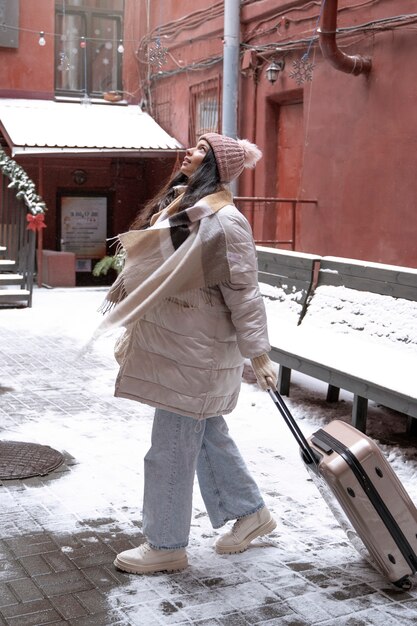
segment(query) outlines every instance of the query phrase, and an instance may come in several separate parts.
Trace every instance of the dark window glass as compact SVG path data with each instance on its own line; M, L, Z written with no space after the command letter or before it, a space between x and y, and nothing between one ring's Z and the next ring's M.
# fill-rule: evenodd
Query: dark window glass
M95 38L92 46L91 57L91 79L93 92L103 92L118 89L117 79L118 75L117 68L120 55L117 50L120 37L118 21L113 18L94 15L92 21L93 30Z
M106 91L122 90L121 78L123 54L118 49L122 36L124 0L73 0L65 2L58 0L56 4L55 84L56 93L60 95L86 95L92 97L102 97Z
M57 56L55 70L56 68L56 90L68 92L82 92L84 88L84 71L83 73L84 50L80 47L81 37L86 35L86 22L85 17L81 14L67 13L64 18L62 14L57 14L57 31L58 35L56 43L56 48Z

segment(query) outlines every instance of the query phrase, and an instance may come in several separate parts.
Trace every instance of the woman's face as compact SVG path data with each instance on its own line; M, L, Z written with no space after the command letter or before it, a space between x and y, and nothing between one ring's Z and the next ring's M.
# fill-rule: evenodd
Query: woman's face
M200 165L207 153L210 147L207 141L201 138L195 147L187 149L185 157L181 166L180 171L188 177L195 172Z

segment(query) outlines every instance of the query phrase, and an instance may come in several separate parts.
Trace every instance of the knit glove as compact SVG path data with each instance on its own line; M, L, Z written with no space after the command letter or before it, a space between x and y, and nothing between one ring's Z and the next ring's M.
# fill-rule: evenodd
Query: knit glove
M258 384L262 390L266 390L270 388L276 389L278 378L277 369L267 354L265 353L257 357L252 358L251 361L252 367L256 376Z

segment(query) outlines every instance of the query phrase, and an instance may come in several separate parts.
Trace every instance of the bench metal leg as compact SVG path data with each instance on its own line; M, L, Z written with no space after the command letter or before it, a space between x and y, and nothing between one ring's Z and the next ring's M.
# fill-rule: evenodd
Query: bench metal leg
M410 416L407 419L407 435L411 437L417 437L417 419Z
M352 412L352 425L359 430L364 433L366 432L367 409L368 407L368 399L360 396L354 395L353 407Z
M327 394L327 399L326 397L327 402L337 402L339 399L340 388L329 384Z
M281 395L289 396L290 385L291 373L291 369L281 365L279 368L278 383L278 390Z

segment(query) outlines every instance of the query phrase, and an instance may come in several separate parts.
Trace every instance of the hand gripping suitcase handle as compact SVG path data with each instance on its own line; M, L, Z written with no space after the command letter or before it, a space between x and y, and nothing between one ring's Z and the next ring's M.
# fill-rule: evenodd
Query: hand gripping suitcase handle
M273 389L269 388L268 391L272 399L277 407L298 444L302 452L305 462L308 464L318 465L318 459L308 442L285 403L279 392Z

